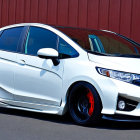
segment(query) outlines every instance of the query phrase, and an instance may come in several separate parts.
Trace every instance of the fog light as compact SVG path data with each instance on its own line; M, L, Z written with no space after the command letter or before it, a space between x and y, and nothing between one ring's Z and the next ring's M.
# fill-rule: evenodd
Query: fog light
M118 96L117 104L116 109L120 111L134 111L132 110L136 109L137 106L139 102L129 99L128 99L124 97Z
M126 105L124 101L122 100L121 99L118 103L118 109L120 110L124 110Z

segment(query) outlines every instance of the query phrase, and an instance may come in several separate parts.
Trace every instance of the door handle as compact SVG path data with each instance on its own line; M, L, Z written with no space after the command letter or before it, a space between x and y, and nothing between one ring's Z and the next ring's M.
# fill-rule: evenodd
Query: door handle
M19 60L19 64L21 65L25 65L26 64L25 60L21 60L23 59Z

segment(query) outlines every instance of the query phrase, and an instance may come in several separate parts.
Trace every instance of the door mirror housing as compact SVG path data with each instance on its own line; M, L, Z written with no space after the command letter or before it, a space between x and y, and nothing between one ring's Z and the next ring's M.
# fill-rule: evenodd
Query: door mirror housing
M46 58L44 57L49 58L58 58L58 51L52 48L41 48L43 49L39 49L37 53L37 54L39 57L43 57Z
M58 51L52 48L43 48L38 50L37 54L40 58L51 59L52 59L53 63L55 66L59 64L60 62L58 58L59 54Z

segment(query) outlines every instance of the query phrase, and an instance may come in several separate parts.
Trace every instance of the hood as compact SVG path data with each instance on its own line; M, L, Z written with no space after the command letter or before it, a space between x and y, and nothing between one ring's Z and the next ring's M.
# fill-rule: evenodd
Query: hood
M96 65L96 66L106 68L115 70L128 72L140 74L140 58L135 58L121 57L105 56L96 55L89 53L88 54L89 60L97 64Z

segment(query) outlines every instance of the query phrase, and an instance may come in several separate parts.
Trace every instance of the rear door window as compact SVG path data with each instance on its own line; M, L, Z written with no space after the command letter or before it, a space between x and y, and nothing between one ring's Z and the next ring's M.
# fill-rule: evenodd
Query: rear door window
M0 37L0 50L8 51L12 52L16 52L17 50L18 44L21 34L21 33L23 29L23 27L17 27L13 28L7 29L3 31Z

